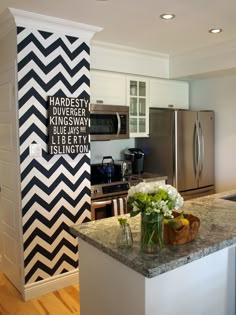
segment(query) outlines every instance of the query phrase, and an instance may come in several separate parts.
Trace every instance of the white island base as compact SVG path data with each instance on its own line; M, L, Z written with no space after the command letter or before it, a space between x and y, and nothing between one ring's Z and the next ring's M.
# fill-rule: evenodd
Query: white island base
M147 278L94 247L79 238L79 259L80 263L79 267L81 315L235 315L235 246L229 247L152 278Z

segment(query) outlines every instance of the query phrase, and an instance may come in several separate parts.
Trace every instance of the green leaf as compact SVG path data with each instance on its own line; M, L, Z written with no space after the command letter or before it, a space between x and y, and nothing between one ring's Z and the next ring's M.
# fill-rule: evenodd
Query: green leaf
M139 214L141 212L139 211L131 211L130 213L130 217L133 217Z
M125 225L127 223L127 219L125 218L118 218L118 220L120 224L121 225Z
M182 219L184 218L184 211L183 211L175 218Z

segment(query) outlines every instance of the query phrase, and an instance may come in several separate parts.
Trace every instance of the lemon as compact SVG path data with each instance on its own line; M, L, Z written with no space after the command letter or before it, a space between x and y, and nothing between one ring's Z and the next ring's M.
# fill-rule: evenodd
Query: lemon
M164 218L164 224L168 224L168 223L170 219L168 219Z
M179 219L183 225L189 225L189 220L185 218L181 218Z

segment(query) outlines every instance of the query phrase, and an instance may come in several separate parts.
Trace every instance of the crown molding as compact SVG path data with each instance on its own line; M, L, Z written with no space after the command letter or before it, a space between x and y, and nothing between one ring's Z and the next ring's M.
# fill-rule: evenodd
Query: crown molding
M223 73L230 73L235 70L236 66L235 53L236 55L236 40L228 40L214 45L202 47L198 49L193 50L185 51L181 53L170 56L170 78L200 77L211 76L217 75Z
M230 51L234 51L236 48L236 38L232 40L223 41L212 45L203 46L195 49L189 50L185 50L179 53L173 54L169 57L174 58L178 59L179 58L199 57L208 57L220 55L227 53Z
M97 41L93 40L91 44L95 47L103 48L107 50L114 51L118 51L121 53L123 52L127 54L139 55L151 57L161 59L169 59L169 54L159 53L154 51L139 49L128 46L114 44L106 42Z
M135 49L127 46L122 46L108 43L93 41L92 39L90 47L90 63L91 69L119 72L124 73L138 75L158 77L167 78L169 77L169 55L156 53L151 51Z
M34 29L56 33L72 36L78 37L78 33L80 38L85 40L89 40L93 37L96 32L101 32L102 28L85 24L74 22L76 21L71 21L63 19L35 13L21 10L13 8L9 8L1 15L0 19L2 20L1 23L5 22L5 23L9 24L9 19L9 15L12 15L15 21L15 25L29 28ZM7 25L4 27L9 29L9 25Z

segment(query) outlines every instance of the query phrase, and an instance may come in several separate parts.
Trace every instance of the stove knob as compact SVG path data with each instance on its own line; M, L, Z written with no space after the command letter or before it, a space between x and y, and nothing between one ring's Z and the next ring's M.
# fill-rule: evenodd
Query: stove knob
M93 191L93 194L97 194L98 192L97 188L96 190L95 188Z

